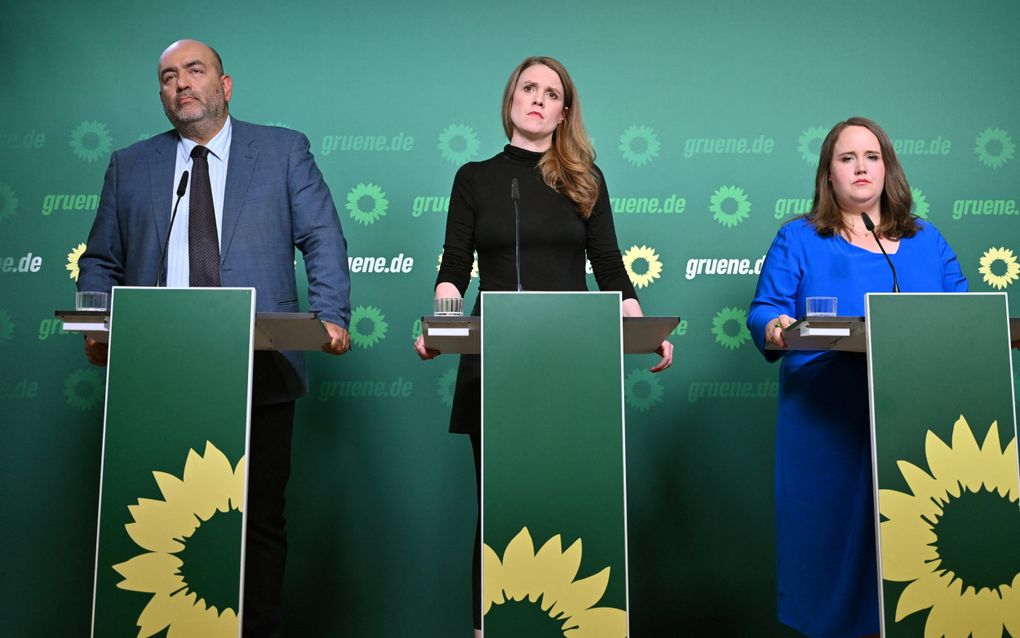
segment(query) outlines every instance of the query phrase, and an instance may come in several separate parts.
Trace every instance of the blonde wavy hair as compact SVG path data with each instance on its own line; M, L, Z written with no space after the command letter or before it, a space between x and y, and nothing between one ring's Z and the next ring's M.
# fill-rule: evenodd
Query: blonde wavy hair
M511 117L511 105L520 75L526 69L535 65L545 65L557 73L563 85L564 118L553 134L552 145L539 161L538 167L545 184L567 196L574 203L581 217L588 218L592 212L599 195L600 178L594 167L595 153L584 127L579 98L574 83L564 66L554 58L543 56L526 57L511 73L504 90L502 114L504 130L508 139L512 139L514 129Z

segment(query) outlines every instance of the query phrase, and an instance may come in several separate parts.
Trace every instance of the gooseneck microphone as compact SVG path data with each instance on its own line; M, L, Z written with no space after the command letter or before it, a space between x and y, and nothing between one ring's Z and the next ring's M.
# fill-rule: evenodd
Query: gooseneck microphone
M861 216L865 225L866 229L872 233L892 272L893 280L893 288L892 292L896 293L900 292L895 268L889 256L885 250L876 232L876 227L866 212L861 212Z
M178 207L181 200L187 189L189 177L189 171L183 171L176 193L177 198L173 208L172 214L166 240L163 245L159 263L159 268L154 286L160 286L160 281L165 271L166 267L165 261L169 242Z
M515 219L515 260L517 283L517 291L522 291L523 289L521 282L520 247L520 224L519 201L520 198L518 180L515 176L511 183L511 197L514 203Z

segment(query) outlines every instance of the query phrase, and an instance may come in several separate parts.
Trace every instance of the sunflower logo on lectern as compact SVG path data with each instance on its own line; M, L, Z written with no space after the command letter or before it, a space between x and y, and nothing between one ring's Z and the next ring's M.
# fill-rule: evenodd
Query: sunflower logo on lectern
M997 421L992 423L980 447L966 419L961 415L954 425L950 446L929 430L924 443L929 472L901 459L897 464L912 493L880 489L882 557L883 577L888 581L910 582L899 597L894 616L896 623L914 613L930 608L925 627L925 636L971 636L975 638L1000 637L1004 628L1013 636L1020 636L1020 510L1018 506L1017 445L1015 437L1005 448L1001 448Z
M610 566L587 578L575 580L582 559L582 542L580 538L564 551L561 548L561 538L558 534L550 538L536 553L528 528L524 527L508 544L501 559L489 545L483 545L483 614L487 615L511 602L537 608L566 636L572 638L622 638L626 636L627 624L626 611L616 608L595 606L601 599L609 583Z
M138 618L139 638L146 638L169 628L167 638L198 636L219 638L238 635L238 620L235 609L221 603L222 610L209 603L210 593L199 590L189 577L189 563L182 558L204 533L203 526L215 526L216 519L228 519L232 513L237 519L236 532L240 533L239 521L243 505L245 462L243 456L234 468L220 450L207 440L204 457L189 449L182 480L169 473L154 471L153 475L165 500L139 499L137 504L128 507L134 522L125 525L128 534L135 543L147 551L112 567L125 579L116 585L119 589L153 594ZM220 561L228 559L215 551L210 557ZM233 560L240 566L240 551Z

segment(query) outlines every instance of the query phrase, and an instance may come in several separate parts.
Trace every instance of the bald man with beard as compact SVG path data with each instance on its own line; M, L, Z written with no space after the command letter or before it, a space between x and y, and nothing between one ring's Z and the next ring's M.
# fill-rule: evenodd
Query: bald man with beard
M349 350L350 286L346 244L332 197L311 154L307 137L293 130L249 124L229 116L233 79L224 72L220 55L208 45L190 39L172 43L158 59L160 99L173 129L112 154L97 213L80 265L79 291L108 291L116 285L188 287L195 286L255 287L257 312L294 312L299 310L294 266L295 248L303 253L308 282L309 309L322 320L330 339L322 349L337 356ZM287 545L284 512L285 490L290 474L290 456L295 400L307 392L307 373L302 352L259 352L255 354L249 451L243 637L279 637L282 623L282 594ZM194 226L206 225L214 256L197 276L188 234L195 202ZM192 174L171 232L170 221L176 189L185 170ZM106 365L107 346L86 338L85 353L94 364ZM208 210L208 196L194 201L191 190L211 191L212 215ZM196 158L200 167L208 166L208 179L196 180ZM160 258L167 244L165 262Z

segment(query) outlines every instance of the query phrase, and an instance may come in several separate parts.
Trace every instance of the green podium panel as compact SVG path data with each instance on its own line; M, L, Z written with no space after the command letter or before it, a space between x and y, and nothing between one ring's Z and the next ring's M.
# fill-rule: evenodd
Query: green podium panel
M558 635L624 638L627 634L627 564L620 294L616 293L482 293L482 529L483 627L486 638Z
M878 527L880 532L879 557L883 635L889 637L986 637L1020 636L1020 516L1016 427L1009 342L1007 301L1005 294L869 294L866 300Z
M238 637L243 557L243 522L255 293L254 289L187 289L115 288L112 302L107 394L103 445L92 636L99 638L166 636L170 638Z

